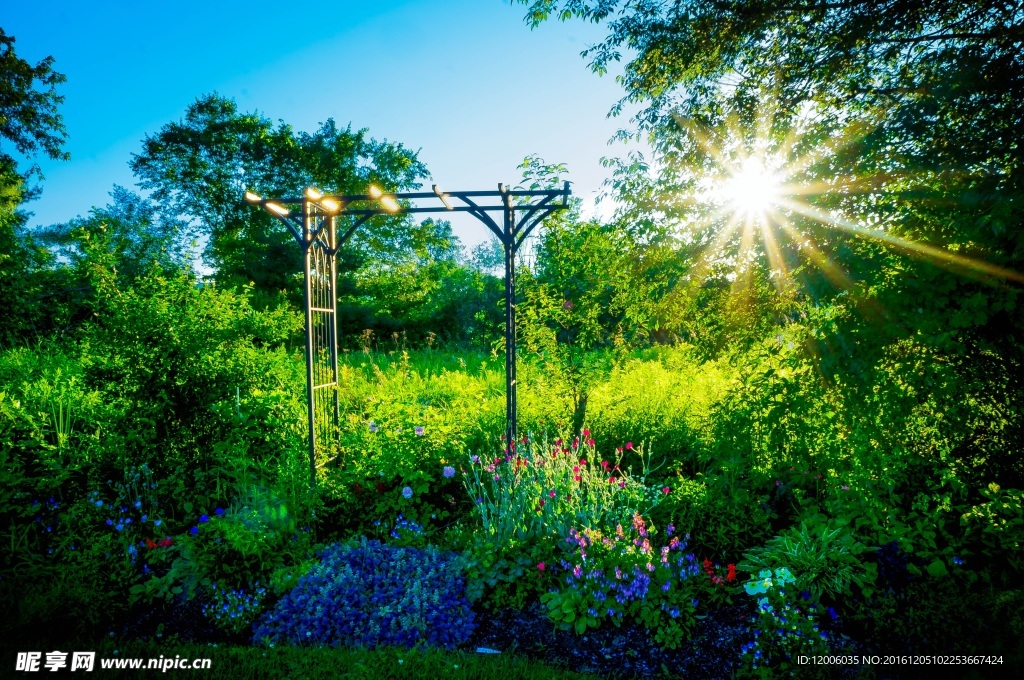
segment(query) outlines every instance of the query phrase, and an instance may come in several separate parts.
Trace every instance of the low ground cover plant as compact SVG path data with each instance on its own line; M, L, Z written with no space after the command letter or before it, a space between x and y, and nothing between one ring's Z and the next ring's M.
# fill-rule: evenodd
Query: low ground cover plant
M257 622L254 632L255 643L272 646L279 644L377 647L381 645L455 647L466 640L473 629L473 613L465 596L464 582L455 556L431 547L424 549L391 546L366 539L344 544L333 544L324 549L320 559L277 604Z

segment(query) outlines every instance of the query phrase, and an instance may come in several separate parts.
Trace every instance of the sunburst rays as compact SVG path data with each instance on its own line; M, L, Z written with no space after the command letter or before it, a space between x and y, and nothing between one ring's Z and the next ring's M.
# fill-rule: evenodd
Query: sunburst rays
M702 206L701 216L691 222L698 230L713 225L716 232L691 271L691 276L704 276L711 265L729 259L734 263L734 271L728 276L736 290L748 281L752 265L766 258L772 281L780 293L793 287L792 262L814 266L836 288L846 289L855 285L851 276L829 258L821 241L816 242L807 226L811 223L828 230L871 240L966 276L1024 283L1024 274L962 253L896 235L895 230L874 215L848 215L839 206L857 205L850 199L884 191L890 177L843 177L831 161L848 147L862 140L868 130L863 126L851 126L846 134L829 136L819 143L802 135L797 126L775 142L769 131L776 127L768 116L759 120L754 131L744 130L734 116L718 129L708 129L676 117L684 135L695 143L705 162L688 195L679 197L681 204ZM830 168L826 177L816 176L822 166Z

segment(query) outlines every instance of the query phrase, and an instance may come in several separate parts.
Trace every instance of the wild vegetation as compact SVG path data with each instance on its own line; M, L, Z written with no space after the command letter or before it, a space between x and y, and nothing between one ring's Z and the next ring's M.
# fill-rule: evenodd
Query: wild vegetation
M654 155L608 160L617 213L607 220L583 219L578 205L547 220L519 274L520 441L504 442L503 285L487 246L467 254L445 221L376 217L342 253L339 299L342 355L338 452L309 487L299 252L269 216L244 206L243 190L362 192L371 182L393 192L418 187L428 171L410 149L328 121L309 134L240 110L230 98L210 93L143 141L131 164L143 193L115 187L111 203L66 224L31 229L29 209L43 179L22 158L62 156L61 77L50 58L34 66L16 56L14 38L0 31L0 520L0 593L10 610L1 627L12 644L51 639L54 631L148 649L213 641L242 674L331 663L320 648L298 658L284 646L341 646L346 660L388 675L402 656L410 673L524 676L564 670L466 656L475 629L505 611L541 611L552 631L642 630L652 648L686 655L700 628L728 612L741 623L722 643L733 661L706 673L754 677L838 675L842 667L800 664L800 656L961 655L983 676L1003 673L1024 658L1024 402L1021 295L1024 282L1021 7L1019 3L810 2L787 8L759 2L649 3L527 0L527 20L607 21L608 39L587 51L598 73L627 51L625 99L644 106L627 133L648 138ZM565 171L532 156L523 162L523 186L545 186ZM717 191L756 171L774 183ZM205 276L189 258L196 238L204 243ZM856 662L845 671L875 678L873 664Z

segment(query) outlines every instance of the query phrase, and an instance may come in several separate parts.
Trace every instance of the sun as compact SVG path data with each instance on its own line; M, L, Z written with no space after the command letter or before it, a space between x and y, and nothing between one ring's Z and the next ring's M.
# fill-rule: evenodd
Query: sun
M724 178L717 190L718 200L725 209L746 220L764 217L782 199L782 178L780 174L770 169L764 161L755 157L748 157Z

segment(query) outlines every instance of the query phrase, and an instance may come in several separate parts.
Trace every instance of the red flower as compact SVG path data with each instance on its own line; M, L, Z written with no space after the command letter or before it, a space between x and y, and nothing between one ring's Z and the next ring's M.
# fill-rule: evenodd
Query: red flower
M151 550L157 547L157 544L155 543L150 539L146 539L145 544L146 548Z
M736 568L735 564L727 564L727 572L726 581L730 583L734 582L736 579Z
M589 447L593 447L595 446L595 442L592 438L588 438L586 442Z

